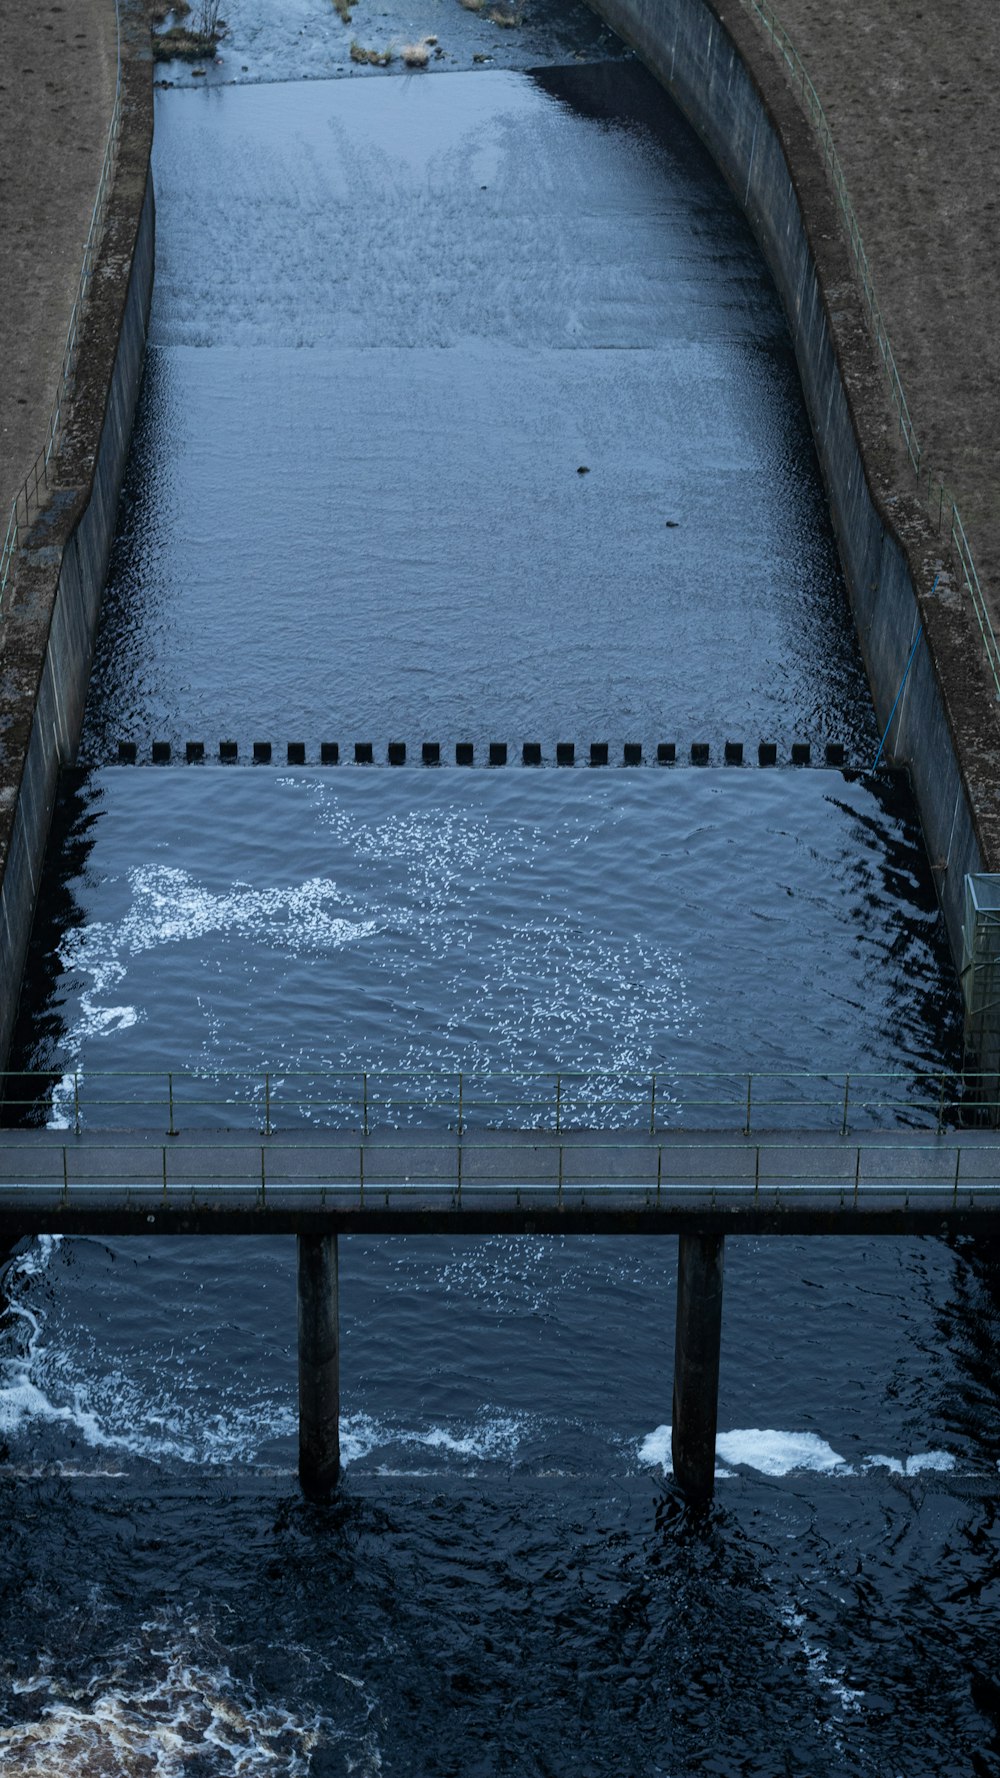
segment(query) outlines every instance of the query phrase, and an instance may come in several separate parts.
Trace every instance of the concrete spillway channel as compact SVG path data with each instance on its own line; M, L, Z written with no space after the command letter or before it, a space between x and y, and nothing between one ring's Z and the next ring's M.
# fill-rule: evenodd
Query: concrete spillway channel
M768 1030L778 1068L860 1046L899 1077L951 1069L956 1046L906 785L839 767L871 764L913 657L887 751L910 768L953 957L978 955L989 988L993 832L977 787L978 680L959 711L944 672L964 646L951 602L931 603L920 527L892 528L864 440L879 394L845 371L775 116L714 8L693 0L648 7L612 0L601 9L636 45L709 146L762 241L785 317L745 221L691 130L621 47L596 39L575 64L336 82L164 93L157 121L157 278L143 391L138 379L154 255L152 182L134 178L149 138L141 45L125 46L133 115L118 204L130 255L120 274L89 495L44 517L28 553L8 644L29 659L3 875L5 981L21 977L59 769L81 756L89 772L64 779L7 1093L50 1127L32 1152L62 1166L62 1181L29 1173L22 1131L4 1138L3 1226L38 1227L37 1189L59 1224L222 1228L232 1204L211 1168L178 1181L184 1146L140 1095L64 1121L82 1075L160 1069L172 1045L185 1072L281 1047L281 1080L340 1056L377 1067L560 1068L620 1075L690 1051L706 1074L740 1067ZM299 1232L301 1465L311 1491L333 1484L338 1458L337 1236L376 1214L379 1228L587 1229L680 1233L673 1443L678 1480L700 1497L712 1492L726 1227L772 1233L802 1225L743 1170L678 1203L612 1196L577 1204L560 1140L555 1203L528 1205L515 1178L490 1205L371 1207L331 1207L314 1167L272 1226ZM860 1147L811 1227L978 1227L993 1213L989 1182L962 1198L951 1172L960 1139L937 1131L930 1165L869 1218L859 1213ZM677 772L495 774L323 774L388 734L451 735L456 765L656 763ZM919 881L902 922L928 979L918 1039L899 1014L900 982L873 988L872 954L891 972L899 881ZM794 933L760 886L779 853L809 909ZM110 1131L141 1131L146 1153L113 1181L127 1203L88 1198L122 1163ZM439 923L445 897L456 930L484 908L486 927L460 965ZM223 946L234 928L252 940L254 969L230 980ZM239 1214L268 1225L269 1099L257 1198ZM194 735L221 764L249 758L302 776L214 771ZM197 1010L208 971L227 978L208 1033ZM622 1107L595 1129L604 1149L637 1132ZM179 974L164 949L195 932L208 947ZM295 965L265 980L284 925L296 931ZM737 906L784 935L758 955ZM436 764L421 744L385 741L379 758ZM831 766L830 773L735 771L780 759ZM424 1185L470 1193L448 1156ZM392 914L364 900L402 869ZM49 940L67 891L84 915ZM266 846L280 862L264 889L252 875ZM305 951L324 960L320 982L295 975ZM342 849L336 894L317 868ZM985 1071L996 1065L985 1024L976 1030ZM7 987L2 1038L14 1032L15 994ZM107 996L128 975L128 1005Z

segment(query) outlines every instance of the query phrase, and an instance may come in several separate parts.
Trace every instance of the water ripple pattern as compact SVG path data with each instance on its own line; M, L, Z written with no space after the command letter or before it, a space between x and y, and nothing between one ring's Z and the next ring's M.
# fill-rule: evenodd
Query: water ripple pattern
M87 715L86 746L103 759L124 739L318 741L593 739L840 741L871 758L877 739L784 319L751 234L699 143L638 66L451 74L446 80L337 82L168 94L158 108L155 155L159 229L151 343Z

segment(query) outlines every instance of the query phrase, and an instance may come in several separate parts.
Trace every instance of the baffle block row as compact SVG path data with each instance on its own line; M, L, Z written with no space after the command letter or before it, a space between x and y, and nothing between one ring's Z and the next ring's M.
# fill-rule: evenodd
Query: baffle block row
M641 742L625 742L619 754L608 742L591 742L588 749L569 741L559 742L546 753L541 742L525 742L512 748L507 742L491 742L477 750L473 742L459 742L447 750L438 742L425 742L413 750L399 740L388 742L383 752L370 742L357 742L343 747L337 742L321 742L313 760L328 766L344 764L401 766L418 760L425 766L437 766L454 761L454 765L501 767L513 762L531 767L554 763L557 767L625 765L633 767L645 764L674 765L683 760L675 742L662 742L647 750ZM772 742L760 742L756 749L757 765L764 767L787 763L797 767L819 762L809 741L793 742L779 762L779 746ZM714 759L732 767L749 763L743 742L728 741L714 753L709 742L691 742L688 758L693 765L708 766ZM153 741L149 757L154 765L165 765L183 757L187 764L204 763L210 756L203 741L187 741L182 752L167 741ZM846 766L845 744L827 741L822 748L822 763L831 768ZM271 764L280 753L269 741L252 742L252 762L258 765ZM309 764L305 742L287 742L284 755L288 765ZM217 759L225 765L240 762L239 744L234 740L219 741ZM121 741L118 745L118 764L140 764L140 751L137 742Z

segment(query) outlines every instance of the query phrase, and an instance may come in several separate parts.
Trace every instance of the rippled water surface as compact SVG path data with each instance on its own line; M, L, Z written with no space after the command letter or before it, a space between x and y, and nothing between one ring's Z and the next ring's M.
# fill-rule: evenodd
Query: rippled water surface
M303 1504L296 1483L294 1242L145 1239L32 1239L8 1259L0 1324L0 1770L34 1778L257 1778L257 1774L662 1778L1000 1774L997 1347L1000 1281L988 1250L939 1240L729 1240L715 1505L704 1519L683 1510L668 1475L676 1243L659 1239L343 1239L341 1249L343 1489L327 1510ZM782 315L748 232L693 136L586 10L541 2L511 28L447 0L410 0L342 22L327 0L234 0L222 59L157 105L158 262L151 343L87 717L86 754L104 762L122 739L286 740L491 739L842 740L863 764L877 742ZM162 1069L192 1072L202 1098L231 1098L234 1075L272 1070L282 1118L342 1119L344 1104L295 1105L295 1081L323 1070L612 1070L625 1085L657 1069L665 1122L691 1111L690 1070L934 1070L956 1062L956 998L928 866L904 781L823 771L116 769L98 765L65 781L42 885L15 1063L54 1074L32 1114L67 1123L77 1076L88 1122L163 1121ZM428 76L313 80L351 68L345 46L403 34L439 37ZM114 1070L153 1077L142 1111L93 1103ZM184 1104L187 1120L260 1118L259 1087L236 1107Z
M156 113L158 244L151 347L87 718L86 749L103 758L123 739L306 740L314 756L320 740L664 739L678 742L832 737L871 759L877 740L783 318L751 235L699 143L637 66L616 66L452 74L446 79L333 82L164 95Z

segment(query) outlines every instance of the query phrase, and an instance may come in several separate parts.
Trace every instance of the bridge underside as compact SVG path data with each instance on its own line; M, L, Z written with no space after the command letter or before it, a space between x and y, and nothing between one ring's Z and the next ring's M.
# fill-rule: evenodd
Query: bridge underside
M1000 1228L1000 1144L996 1132L890 1132L847 1138L808 1132L779 1132L742 1139L713 1132L479 1131L456 1135L400 1131L364 1137L360 1132L301 1132L268 1136L222 1131L166 1137L159 1133L10 1131L0 1133L0 1235L6 1238L32 1232L117 1233L451 1234L903 1234L992 1232Z

